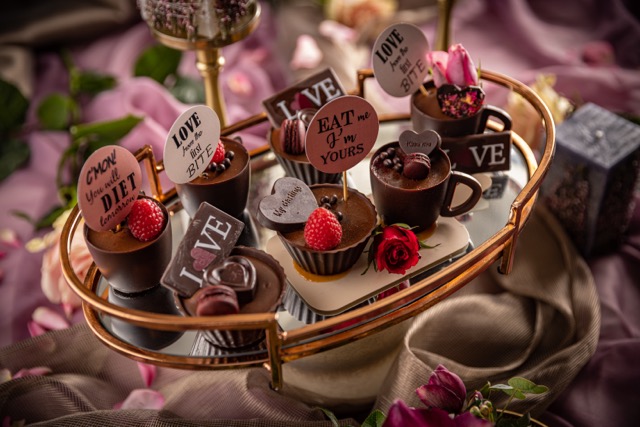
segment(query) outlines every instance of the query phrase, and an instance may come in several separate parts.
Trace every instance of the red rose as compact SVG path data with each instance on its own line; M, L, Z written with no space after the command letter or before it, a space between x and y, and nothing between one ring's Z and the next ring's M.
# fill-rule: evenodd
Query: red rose
M420 257L419 251L420 245L415 233L411 229L398 225L390 225L383 228L381 233L377 234L374 238L372 249L375 262L376 270L380 271L385 269L391 273L401 274L405 274L407 270L417 264Z

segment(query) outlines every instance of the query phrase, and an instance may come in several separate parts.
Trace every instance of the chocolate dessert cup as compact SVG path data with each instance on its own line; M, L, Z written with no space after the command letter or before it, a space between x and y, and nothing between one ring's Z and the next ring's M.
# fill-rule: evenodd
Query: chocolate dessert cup
M401 156L405 155L400 148L398 142L393 142L384 145L377 150L371 159L370 166L370 178L374 202L384 224L388 225L398 223L403 223L415 228L414 231L418 232L427 229L434 224L439 216L452 217L468 212L478 201L483 193L480 183L474 178L468 174L451 170L451 163L445 152L438 147L429 154L431 168L426 178L418 180L408 178L401 173L392 168L386 167L380 154L392 148ZM472 190L468 198L457 206L451 207L455 188L459 183L467 186Z
M271 128L268 137L269 144L279 163L285 171L286 175L298 178L308 185L326 183L337 183L341 177L341 173L326 173L319 170L310 163L305 153L294 155L284 152L280 143L280 129Z
M377 224L377 218L376 209L369 199L357 190L349 188L347 202L343 198L343 186L334 184L317 184L310 187L319 204L323 196L337 196L338 201L333 208L337 211L342 213L341 225L343 230L342 241L335 249L324 251L311 250L306 244L303 229L282 233L278 232L278 236L286 249L296 263L303 269L311 273L319 275L329 275L338 274L346 271L354 265L362 254L371 235Z
M163 273L171 260L172 242L171 222L166 207L154 199L161 209L166 219L164 228L156 239L146 242L142 242L133 236L126 225L116 232L110 230L104 231L95 231L84 225L84 239L98 269L112 287L123 293L137 293L145 291L159 284ZM139 194L138 199L144 198L153 199L150 197Z
M239 314L251 314L275 312L281 304L287 288L287 280L282 266L272 256L261 250L255 248L240 246L236 246L229 256L241 256L246 258L255 266L256 275L255 294L252 300L240 305ZM239 349L254 346L261 342L265 338L264 329L228 330L214 330L203 331L204 338L215 346L226 349ZM191 316L195 315L197 298L193 297L189 299L180 298L175 293L179 308L183 314Z
M150 289L136 294L128 294L120 292L111 287L108 294L108 301L117 306L149 312L164 314L181 315L170 290L158 284ZM121 339L134 345L153 350L162 349L172 344L184 335L184 331L164 331L138 326L112 316L110 322L112 332Z
M446 115L441 110L436 96L437 90L432 80L423 84L427 94L426 96L422 91L416 91L410 98L411 120L413 130L419 133L425 130L434 130L443 138L457 138L484 132L489 118L494 118L500 121L504 127L504 131L510 130L512 126L511 118L507 112L497 107L490 105L484 105L479 112L472 116L461 118L453 118Z
M223 211L237 218L243 213L247 204L250 184L250 156L245 147L239 142L231 138L221 137L220 139L224 145L226 152L233 151L234 157L229 168L222 172L206 172L187 183L175 185L177 193L186 212L193 218L201 203L205 201Z

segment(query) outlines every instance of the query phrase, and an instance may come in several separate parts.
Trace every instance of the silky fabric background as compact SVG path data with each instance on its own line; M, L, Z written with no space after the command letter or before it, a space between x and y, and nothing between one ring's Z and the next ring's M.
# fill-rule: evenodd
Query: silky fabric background
M530 84L539 73L553 73L558 77L556 89L568 95L579 94L581 100L594 102L614 111L640 113L640 50L640 26L621 1L589 0L561 3L549 0L458 0L452 19L453 41L460 42L481 57L483 66ZM19 342L28 336L26 324L36 306L49 305L39 288L39 271L43 254L30 254L23 248L9 251L0 264L5 273L0 292L1 365L15 370L40 364L54 365L54 386L58 391L66 388L57 377L75 384L87 381L88 385L69 387L73 403L93 395L107 394L94 406L82 404L70 408L87 408L88 413L75 413L65 422L78 426L81 418L100 420L99 425L120 425L119 414L129 418L131 425L142 425L141 417L173 417L170 412L152 413L146 411L119 413L110 410L112 403L123 400L131 389L143 386L132 361L107 349L83 326ZM542 418L552 426L632 426L640 417L640 407L628 404L640 380L636 357L640 352L640 292L637 279L640 275L640 211L637 206L625 244L615 253L589 260L599 290L603 318L597 350L568 388L556 398ZM138 22L133 0L111 0L96 2L72 2L81 6L92 4L110 13L101 18L110 23L105 26L96 23L81 30L76 22L63 19L58 42L68 44L80 67L110 72L121 79L121 85L89 105L92 120L120 117L128 112L145 112L145 123L122 143L133 150L148 141L161 148L163 135L182 108L161 86L147 79L131 78L131 65L142 48L154 42L145 25ZM55 162L69 141L51 132L33 132L28 141L33 148L30 164L4 181L0 187L0 227L15 229L23 242L36 235L30 225L10 215L11 209L20 209L37 218L49 210L56 201L54 184ZM236 95L230 113L239 118L260 105L256 102L293 79L279 61L290 57L291 50L275 48L274 39L296 40L295 28L311 32L315 27L308 23L321 18L316 9L310 8L311 20L289 18L274 25L267 15L260 28L258 36L225 50L228 76L237 67L248 70L259 92L243 98ZM0 61L4 73L23 78L33 98L29 115L33 123L36 102L51 91L65 90L65 70L53 53L39 49L56 39L52 36L34 42L34 50L23 40L18 44L0 46L2 56L8 50L17 62ZM30 394L45 377L14 380L0 386L0 413L21 398L25 408L38 409L48 402L49 394ZM10 29L22 35L21 25L7 25L16 17L8 12L32 10L31 5L45 4L50 13L37 16L39 20L73 16L66 9L67 1L24 2L2 10L0 37L5 44ZM173 377L205 376L209 382L203 400L220 385L231 388L249 383L244 381L218 383L213 379L256 372L267 382L267 373L259 369L212 372L193 372L162 369L157 384L171 383ZM611 67L593 67L580 62L581 48L591 40L606 40L612 44L618 63ZM329 49L325 60L338 63L345 51L323 39L320 47ZM385 99L379 104L393 111L408 111L408 103L402 99ZM354 68L369 65L349 57L340 70L351 77ZM298 420L318 417L317 412L303 406L293 410ZM388 391L379 398L381 407L396 397L412 400L413 394L393 396ZM185 55L181 71L194 75L193 56ZM417 350L423 344L432 349L432 342L415 338L404 347ZM184 400L200 398L202 387L190 394L185 386ZM256 67L256 52L266 51L272 54ZM434 22L420 25L433 41ZM45 349L53 342L59 352L60 361ZM246 413L247 405L233 407L237 418ZM516 258L527 257L528 247L519 247ZM418 374L426 378L433 367L421 362L426 371ZM254 143L264 143L264 135L252 135ZM101 368L122 376L94 372ZM284 418L279 418L270 425L283 425ZM185 420L166 425L190 425ZM566 312L558 318L567 326ZM554 343L560 351L568 347ZM98 360L95 367L85 361ZM97 34L105 34L99 39L90 38ZM62 418L50 423L59 426ZM26 19L37 18L24 12ZM236 425L225 421L218 425Z
M386 380L376 406L386 411L396 396L410 396L406 403L419 408L421 404L414 390L426 382L431 373L440 363L462 378L468 390L480 389L487 381L506 384L511 376L522 376L551 389L547 394L529 397L524 401L514 400L509 407L514 410L539 415L563 391L592 356L596 348L600 326L600 308L594 281L586 263L581 259L555 219L544 207L538 207L518 241L518 251L513 270L509 275L498 274L496 263L461 291L418 316L405 339L404 346ZM508 397L499 392L492 396L495 407L503 407Z
M521 235L513 272L508 275L495 274L496 265L473 281L459 294L438 304L417 318L405 338L403 347L382 388L375 406L386 412L394 399L404 399L409 405L420 406L414 390L428 381L429 374L440 363L461 376L469 390L482 387L485 381L504 382L513 375L521 375L550 388L550 392L511 406L514 410L529 410L537 416L563 391L595 351L600 325L600 311L595 285L588 267L576 254L575 250L553 217L539 206ZM209 372L191 372L162 368L152 387L161 392L166 400L162 411L109 411L115 403L124 400L129 391L142 386L134 362L116 354L99 343L83 325L60 331L31 339L0 350L0 364L13 372L24 366L48 366L53 370L51 375L20 378L0 385L0 413L32 423L45 421L61 425L84 425L113 425L114 419L123 426L141 425L142 420L168 426L171 418L181 419L179 426L202 420L219 420L201 425L286 425L287 421L296 422L322 420L322 413L291 396L270 390L268 371L261 369L244 369Z

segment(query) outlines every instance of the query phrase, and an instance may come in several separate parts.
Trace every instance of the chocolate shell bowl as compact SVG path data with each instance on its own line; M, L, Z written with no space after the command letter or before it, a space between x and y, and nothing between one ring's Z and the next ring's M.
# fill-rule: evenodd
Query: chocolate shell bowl
M123 293L137 293L145 291L158 285L164 271L171 260L172 246L172 238L171 223L168 212L164 205L156 201L160 207L166 219L164 228L157 238L147 242L142 242L134 237L125 224L117 233L110 230L104 231L95 231L84 225L84 238L90 253L98 269L112 287ZM140 195L138 199L145 198L152 199L148 196Z
M240 302L239 314L253 314L274 312L280 307L287 289L287 282L284 270L277 260L265 252L255 248L240 246L236 246L229 255L243 257L250 261L255 269L255 294L245 302L239 293L238 298ZM251 347L260 343L265 337L264 329L228 330L213 330L203 331L204 338L216 347L230 350ZM197 294L205 288L201 288L192 298L184 299L176 295L179 309L184 315L193 316L197 314Z
M127 294L119 292L113 288L109 289L108 300L112 304L122 307L161 314L181 315L170 290L160 285L156 286L146 291L135 294ZM139 326L129 323L124 320L113 317L111 319L111 329L116 336L125 341L137 346L152 350L158 350L166 347L176 342L179 338L183 336L184 332L180 331L166 331L147 328Z
M234 155L229 168L222 172L206 172L187 183L175 185L177 193L186 212L193 218L201 203L205 201L232 216L239 217L243 212L247 204L250 184L250 173L249 154L243 144L231 138L221 137L220 139L224 145L226 153L232 151Z
M426 176L408 178L404 172L385 165L391 156L385 158L380 154L393 152L394 160L400 160L401 165L409 156L403 153L398 142L392 142L380 147L371 158L369 170L373 198L379 214L384 224L404 223L414 228L416 232L422 231L432 226L440 216L452 217L466 213L477 203L482 194L482 188L478 181L468 174L451 170L451 164L450 160L444 151L438 147L429 154L429 168ZM471 194L465 201L454 207L451 206L455 189L458 184L463 184L471 189ZM405 162L404 171L408 167Z
M270 128L268 138L269 144L277 160L284 170L286 175L298 178L308 185L326 183L337 183L341 177L341 173L326 173L321 171L316 168L309 162L305 153L295 155L286 153L282 148L281 139L281 129Z
M377 217L376 208L366 196L355 189L349 188L347 202L343 198L343 186L333 184L317 184L310 187L319 204L323 196L330 197L337 196L337 202L333 209L342 213L341 225L343 230L342 241L335 249L324 251L311 250L305 243L303 230L298 230L282 233L278 232L278 236L286 249L293 259L303 270L318 275L332 275L341 273L346 271L356 263L362 254L377 223Z

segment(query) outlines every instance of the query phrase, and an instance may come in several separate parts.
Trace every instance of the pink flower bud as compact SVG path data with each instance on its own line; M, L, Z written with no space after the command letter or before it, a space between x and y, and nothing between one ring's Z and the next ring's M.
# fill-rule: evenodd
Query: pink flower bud
M478 77L476 69L473 62L465 48L460 44L454 44L449 49L449 57L446 69L446 78L450 84L461 86L477 85L478 81Z
M447 64L449 56L448 52L440 51L432 51L427 54L426 60L427 65L431 70L434 83L436 87L440 87L444 84L448 83L446 76Z

